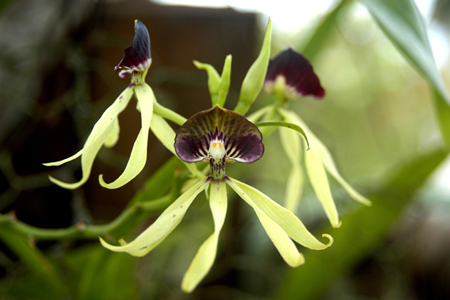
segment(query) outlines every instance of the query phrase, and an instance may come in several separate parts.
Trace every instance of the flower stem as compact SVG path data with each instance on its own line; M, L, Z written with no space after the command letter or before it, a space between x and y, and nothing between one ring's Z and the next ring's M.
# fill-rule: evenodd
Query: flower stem
M97 239L99 235L104 235L113 231L123 226L137 216L144 213L148 214L149 213L159 212L166 208L177 196L180 186L179 184L174 184L168 194L156 199L143 202L138 202L124 210L117 218L108 224L100 225L89 225L81 221L71 227L59 229L48 229L35 227L21 221L16 218L14 213L4 214L0 214L0 228L4 227L8 227L29 237L41 240L79 239Z

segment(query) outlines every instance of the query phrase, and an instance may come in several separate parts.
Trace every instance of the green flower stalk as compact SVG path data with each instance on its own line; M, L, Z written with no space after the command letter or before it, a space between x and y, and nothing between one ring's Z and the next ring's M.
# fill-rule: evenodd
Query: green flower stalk
M296 132L283 128L279 128L282 146L292 166L289 176L286 191L286 200L285 205L288 210L296 211L302 192L304 177L303 171L300 165L303 157L306 171L312 186L326 213L333 227L340 227L338 213L331 192L327 176L327 172L334 177L354 200L366 205L371 205L370 201L356 191L340 174L337 169L330 153L326 147L313 133L296 113L286 108L286 100L296 99L302 96L310 95L318 99L322 98L326 94L318 78L308 60L301 54L291 49L287 49L270 61L265 81L264 88L267 92L275 94L277 100L272 109L265 108L259 112L254 113L249 119L253 120L270 118L277 114L284 121L302 127L310 148L307 152L301 145L300 137Z
M115 68L121 78L131 75L131 83L103 114L94 126L82 149L77 153L70 157L63 160L44 164L47 166L58 166L73 160L81 156L82 177L81 180L75 183L67 183L51 177L50 180L61 187L69 189L73 189L77 188L86 182L89 177L94 160L102 146L109 147L113 147L116 143L119 137L119 125L118 116L127 106L133 94L134 94L138 102L138 108L141 113L141 129L135 141L126 167L122 174L114 181L110 183L105 182L101 174L99 178L100 184L104 187L113 189L118 188L126 184L140 173L145 165L147 157L147 150L148 138L153 112L153 104L156 100L153 91L145 82L145 78L152 61L150 51L150 39L147 29L143 23L137 20L135 22L135 35L132 42L132 46L124 50L124 54L123 58Z
M156 221L133 241L128 244L120 240L121 246L113 246L100 239L103 246L113 251L120 252L126 252L135 256L143 256L156 247L181 221L187 210L198 194L205 190L209 192L209 202L214 221L214 231L211 235L201 246L190 265L183 279L182 288L185 292L191 292L207 274L213 265L216 255L220 232L223 226L227 209L227 184L248 204L253 208L267 234L286 263L292 267L297 267L304 263L304 258L295 245L294 241L310 249L321 250L331 245L332 241L331 236L324 234L329 240L327 244L321 243L310 233L299 219L290 211L281 206L261 192L250 186L226 175L225 168L226 163L230 162L252 163L258 160L263 154L262 134L256 126L239 114L216 105L214 108L195 114L179 129L175 138L174 148L179 158L186 163L204 162L210 164L210 174L193 185L162 213Z

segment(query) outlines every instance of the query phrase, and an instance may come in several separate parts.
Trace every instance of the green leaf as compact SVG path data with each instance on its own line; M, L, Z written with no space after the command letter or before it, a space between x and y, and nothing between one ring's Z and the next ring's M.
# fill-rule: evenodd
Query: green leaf
M448 118L444 119L450 114L450 97L443 81L436 66L424 23L420 14L413 0L360 0L367 8L382 30L398 50L423 77L428 81L439 96L434 98L435 106L440 108L436 115L441 126L441 132L447 147L450 147L450 127L441 125L448 123Z
M443 141L445 146L450 147L450 107L446 101L442 96L442 95L435 90L433 90L434 102L433 100L435 113L436 114L442 135Z
M217 104L222 107L224 106L230 85L231 67L232 56L228 55L226 58L221 77L217 72L214 67L208 64L201 63L197 61L194 61L194 65L199 69L202 69L206 71L208 75L208 85L211 97L213 107Z
M413 199L417 191L433 171L445 158L446 154L439 150L417 158L413 161L394 169L396 173L382 186L370 196L374 204L370 208L362 206L355 211L343 217L343 225L337 230L327 227L320 231L333 232L334 244L326 252L318 253L309 250L305 255L307 262L303 267L295 270L289 270L281 280L278 292L273 299L296 300L320 299L322 294L326 291L328 286L344 274L349 273L352 268L369 256L376 247L385 240L405 208ZM299 282L309 282L303 285L299 289Z
M298 48L299 52L300 52L307 57L312 61L320 50L324 41L326 41L332 29L335 28L336 17L348 3L352 1L344 0L331 11L326 15L325 15L321 22L316 28L314 32L311 37L306 44Z
M136 193L130 202L128 206L136 204L138 202L143 202L158 198L164 196L168 192L170 188L174 183L177 164L177 158L172 157L151 176L145 183L142 189Z
M24 236L15 232L9 228L8 224L0 226L0 238L9 248L16 255L20 258L21 262L26 266L33 276L34 282L39 284L40 289L45 291L47 293L48 299L54 299L63 298L63 296L66 292L64 284L61 279L61 274L59 274L52 263L36 248L32 246L30 240Z
M236 112L242 115L245 115L259 94L263 86L268 67L270 56L271 41L272 31L272 24L271 20L269 20L262 48L258 57L250 68L245 77L242 84L241 89L240 96L237 105L234 110Z
M108 299L136 299L139 292L136 283L136 267L137 259L131 256L112 252L101 247L96 247L95 251L90 251L89 256L84 255L78 263L83 265L81 276L77 286L78 292L76 299L84 300L93 299L99 300Z

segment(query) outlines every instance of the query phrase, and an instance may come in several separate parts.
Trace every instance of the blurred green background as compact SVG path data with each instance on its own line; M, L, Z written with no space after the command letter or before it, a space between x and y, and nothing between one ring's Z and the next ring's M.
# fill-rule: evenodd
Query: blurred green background
M417 65L398 51L362 5L386 1L336 1L329 7L323 3L323 10L302 27L288 32L274 23L272 57L289 46L302 51L312 62L326 92L324 100L305 98L292 101L290 105L329 148L342 175L359 191L373 201L373 207L364 207L352 201L339 185L330 180L342 223L339 229L331 229L311 188L307 186L297 215L317 237L326 232L334 236L335 244L323 251L304 251L306 264L296 269L288 268L270 242L252 210L231 192L227 219L219 244L218 258L210 273L191 295L180 291L181 278L198 248L212 230L212 220L204 194L197 199L178 228L154 251L141 259L101 248L97 238L36 239L11 225L15 219L40 228L67 228L81 221L90 224L107 224L119 215L127 205L140 197L150 201L164 195L176 182L171 177L177 164L168 151L151 135L149 143L149 159L142 174L119 190L105 190L98 185L97 174L105 174L106 181L116 178L122 171L140 126L139 115L132 104L120 116L122 135L114 149L101 149L89 180L82 188L72 191L64 190L50 183L48 174L72 182L81 176L79 160L57 168L45 168L42 163L66 158L80 149L96 120L127 85L113 70L132 40L134 19L142 20L150 32L153 62L147 78L159 102L186 117L210 107L206 73L193 67L192 60L213 64L220 72L226 55L233 54L231 87L226 107L233 108L239 95L240 84L259 51L268 15L228 8L211 8L165 5L143 0L121 1L59 0L31 1L0 1L0 220L0 299L450 299L450 196L448 163L441 133L445 133L445 117L441 117L441 129L436 116L448 110L433 107L438 96L417 70ZM272 134L264 139L266 150L262 159L251 165L230 165L226 172L254 186L282 204L290 164L282 152L278 134ZM425 23L430 31L443 81L449 83L449 0L432 1ZM116 231L131 240L157 217L157 212ZM273 102L272 96L262 93L251 111ZM396 1L398 12L406 13L405 1ZM301 1L285 10L309 6L309 1ZM418 45L411 42L413 52Z

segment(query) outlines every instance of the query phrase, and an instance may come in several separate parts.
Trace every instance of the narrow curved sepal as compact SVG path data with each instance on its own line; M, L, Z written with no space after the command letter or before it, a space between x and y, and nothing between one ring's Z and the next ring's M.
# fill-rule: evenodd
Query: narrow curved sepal
M135 34L132 42L132 46L129 47L124 50L124 54L122 59L119 63L114 69L116 71L120 70L119 77L123 78L130 74L134 72L143 72L149 69L152 60L150 50L150 39L149 34L145 25L139 20L135 20Z
M307 135L310 141L311 145L315 145L313 151L320 161L323 166L341 185L352 198L356 201L368 206L372 205L372 202L355 190L341 175L337 169L333 159L329 151L324 144L320 141L303 121L300 117L293 112L285 109L279 109L279 111L282 116L286 121L291 122L298 125L302 127Z
M103 187L113 189L123 186L137 176L142 170L146 164L147 156L148 137L153 113L153 102L155 98L153 90L145 83L135 86L134 91L141 110L141 129L134 143L130 157L126 167L122 174L113 182L107 184L103 179L103 175L99 175L99 182Z
M297 98L303 96L310 95L318 99L323 98L325 94L325 91L321 85L319 79L315 73L311 64L303 55L289 48L270 60L264 86L265 90L270 93L277 93L279 89L287 99Z
M266 74L268 67L270 57L270 53L272 32L272 22L270 18L269 20L261 50L257 58L248 71L242 83L239 99L234 111L242 115L245 115L253 103L256 99L260 92L263 87Z
M262 143L262 135L258 128L244 117L232 111L220 107L217 104L214 108L198 113L193 116L179 129L175 138L175 150L180 159L187 163L200 162L209 162L210 156L209 154L210 142L215 139L219 139L223 141L226 152L226 161L236 161L244 163L252 163L259 159L264 153L264 146Z
M231 67L232 55L227 55L223 68L222 75L220 76L213 66L195 61L194 60L194 64L198 69L202 69L206 71L208 76L208 86L211 97L212 105L213 107L217 104L222 107L224 106L230 85Z
M327 248L332 245L333 240L331 236L327 234L322 235L330 240L325 244L316 239L307 229L301 221L290 211L281 206L280 205L258 190L246 184L234 179L227 177L225 180L230 187L246 202L254 209L259 211L269 218L283 230L291 238L302 246L315 250L322 250Z
M60 161L43 164L46 166L58 166L75 159L81 155L81 160L82 176L81 180L75 183L65 183L50 176L50 180L54 183L66 189L76 189L86 182L90 174L94 160L102 145L111 146L115 143L119 131L117 117L127 106L133 94L133 87L128 86L121 94L103 114L94 126L82 149L74 155L66 159Z
M301 143L300 138L297 133L292 130L285 128L279 128L279 132L281 144L291 164L291 171L290 171L286 187L285 203L284 205L287 209L291 211L296 212L303 192L304 182L304 176L303 171L301 167L301 162L300 158L305 150L301 148Z
M158 140L171 152L176 155L173 142L175 139L175 133L171 126L167 122L164 118L159 115L155 113L152 118L151 125L151 130ZM201 178L205 176L199 171L197 169L195 164L185 163L186 166L195 178Z
M202 244L184 276L182 283L182 290L189 293L193 291L196 287L207 274L211 268L214 262L216 256L218 243L219 235L224 223L227 210L227 194L226 183L221 180L216 180L211 182L210 187L210 195L209 199L211 211L213 215L214 223L214 233Z
M155 222L151 225L134 240L128 244L121 240L121 246L117 246L111 245L106 242L100 237L99 238L102 245L109 250L117 252L126 252L134 256L144 256L162 242L176 227L181 221L187 210L198 194L208 187L210 183L210 179L204 178L191 187L169 206L158 218Z

